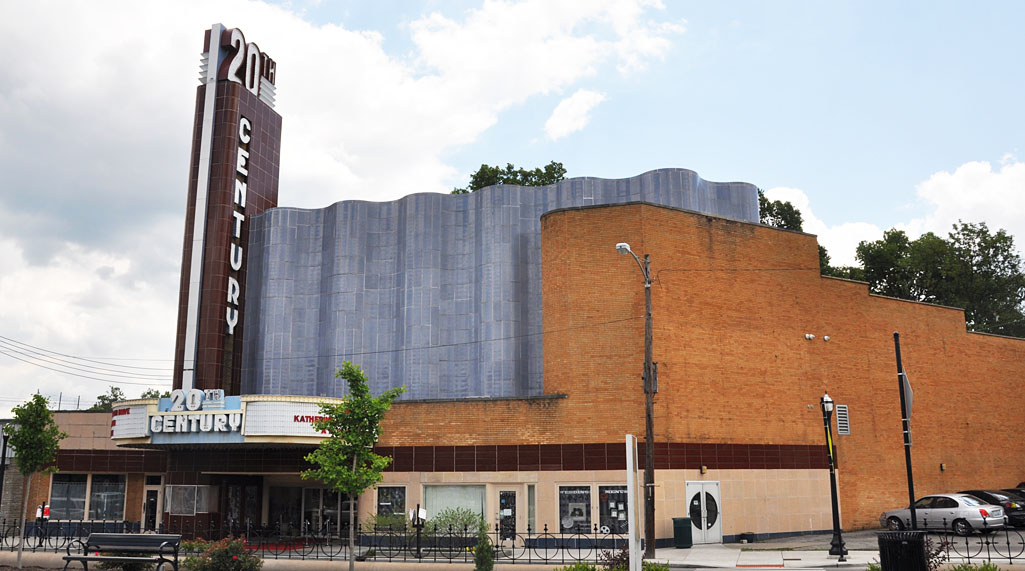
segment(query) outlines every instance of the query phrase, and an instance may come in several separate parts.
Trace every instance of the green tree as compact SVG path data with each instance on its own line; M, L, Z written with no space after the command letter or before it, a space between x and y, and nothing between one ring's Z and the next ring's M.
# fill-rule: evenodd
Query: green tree
M312 452L304 458L315 467L302 473L302 478L319 480L352 499L354 508L350 510L349 533L349 570L355 569L355 513L360 494L382 480L382 471L391 463L391 458L381 456L374 453L373 448L379 438L381 421L395 399L405 391L405 387L389 389L376 398L371 395L366 376L360 367L347 361L335 375L348 383L348 396L339 404L320 403L320 414L322 418L314 421L313 425L315 429L327 432L328 437Z
M505 184L525 186L541 186L554 184L565 179L566 170L561 162L552 161L546 167L529 170L517 168L509 162L504 169L498 166L490 166L484 163L471 177L470 182L467 188L454 188L451 194L463 194L498 184Z
M142 392L140 398L144 399L151 398L170 398L170 391L161 392L157 389L149 388Z
M40 472L46 474L57 472L55 462L60 440L68 436L57 425L49 408L47 399L39 394L35 394L29 401L13 409L14 419L3 427L3 433L9 436L9 444L14 451L14 456L18 469L24 477L24 490L20 537L25 538L25 515L28 511L28 505L32 474ZM22 568L22 553L24 542L19 542L17 562L18 568Z
M903 231L892 229L886 232L881 240L859 243L856 257L863 264L865 279L874 293L900 298L964 308L968 329L1025 337L1025 269L1014 245L1013 238L1002 229L992 234L985 223L968 223L958 222L946 239L929 232L911 241Z
M771 201L766 198L763 191L759 188L758 193L760 223L779 228L796 231L803 231L803 218L799 210L788 201L781 201L779 200ZM820 245L820 257L824 250Z
M832 266L830 263L830 257L825 247L818 245L819 252L820 272L822 275L852 280L865 281L865 277L863 268L855 266Z
M95 404L88 409L88 411L105 411L110 412L114 403L121 401L126 400L122 390L118 387L110 385L108 393L98 395Z

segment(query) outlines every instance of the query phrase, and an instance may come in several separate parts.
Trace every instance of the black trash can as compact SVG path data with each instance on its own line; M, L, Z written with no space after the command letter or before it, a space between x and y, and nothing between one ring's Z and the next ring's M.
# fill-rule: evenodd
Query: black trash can
M673 526L674 548L691 548L693 544L692 539L691 519L688 517L682 517L680 518L672 518L673 522Z
M878 543L880 555L880 564L883 571L928 571L925 549L926 534L922 531L888 531L878 533Z

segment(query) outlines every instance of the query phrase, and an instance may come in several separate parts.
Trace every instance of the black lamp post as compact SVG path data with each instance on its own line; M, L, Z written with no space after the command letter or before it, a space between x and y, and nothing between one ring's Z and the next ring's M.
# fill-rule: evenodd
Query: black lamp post
M3 490L7 465L7 455L9 435L5 431L2 436L2 450L0 450L0 504L2 504L3 494ZM4 425L0 425L1 429Z
M848 553L843 540L839 517L837 485L835 471L835 463L832 438L831 419L834 407L834 403L827 393L821 398L821 405L828 451L832 507L833 536L831 542L830 555L839 556L839 561L846 561L845 557Z
M645 436L644 503L645 520L644 531L645 547L644 558L655 558L655 532L654 479L653 392L654 394L652 355L653 336L652 325L651 277L649 255L645 253L643 263L632 251L628 243L617 243L616 248L620 254L630 254L638 265L644 277L645 291L645 357L643 375L643 387L645 398Z

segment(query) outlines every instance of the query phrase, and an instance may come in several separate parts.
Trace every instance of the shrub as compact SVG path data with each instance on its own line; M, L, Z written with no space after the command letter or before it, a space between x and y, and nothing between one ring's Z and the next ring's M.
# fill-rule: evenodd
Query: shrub
M555 568L555 571L597 571L596 566L592 564L584 562L578 562L571 565L560 567Z
M882 571L881 566L878 562L874 561L869 563L866 569L866 571Z
M942 540L935 542L930 538L926 538L925 543L925 549L927 568L931 571L938 571L940 567L947 558L946 551L948 544L947 540Z
M474 552L474 571L493 571L494 567L494 552L492 544L487 534L483 529L478 531L477 543Z
M210 546L211 542L200 538L192 540L182 540L180 547L180 554L196 554L204 552Z
M629 550L625 548L617 552L612 552L604 549L599 556L598 561L603 567L604 571L628 571L630 567L629 560Z
M402 531L406 530L409 523L403 514L375 514L370 516L366 521L363 528L369 530L392 531Z
M263 561L245 549L245 539L226 538L221 540L211 543L201 555L186 558L182 566L189 571L256 571L262 569Z
M481 515L467 508L446 508L428 521L424 529L428 532L434 532L436 528L438 533L448 533L450 528L455 533L467 532L476 535L482 531L487 532L487 525Z
M979 565L967 563L963 563L950 567L950 571L1000 571L1000 569L997 565L989 562Z
M645 571L669 571L669 567L668 563L661 563L649 561L642 561L642 569Z

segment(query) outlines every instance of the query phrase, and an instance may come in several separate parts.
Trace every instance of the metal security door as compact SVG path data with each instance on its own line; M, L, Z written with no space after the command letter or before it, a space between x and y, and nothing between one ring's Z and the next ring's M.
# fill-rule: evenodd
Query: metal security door
M688 500L688 514L691 520L693 540L695 544L722 543L722 520L720 490L720 482L686 482L686 496Z

